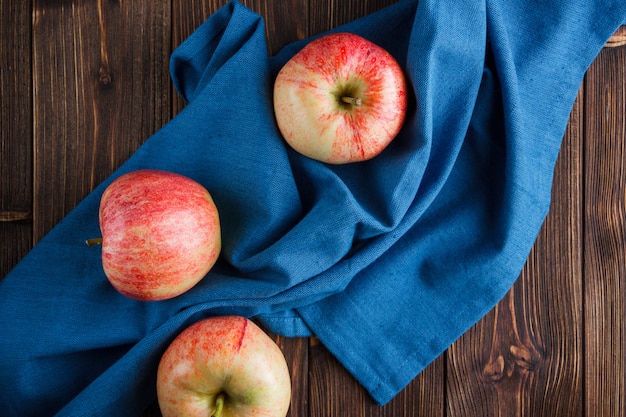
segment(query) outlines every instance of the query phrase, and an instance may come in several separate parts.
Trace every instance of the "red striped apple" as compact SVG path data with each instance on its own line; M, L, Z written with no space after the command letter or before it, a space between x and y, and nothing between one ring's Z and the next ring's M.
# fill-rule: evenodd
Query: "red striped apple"
M404 122L407 103L407 86L403 72L397 61L384 49L360 36L349 33L334 33L313 40L291 58L280 70L275 80L273 100L276 120L280 131L286 141L294 150L308 157L328 163L339 164L368 160L381 153L398 134Z
M104 272L113 287L126 296L139 300L150 301L168 299L184 293L195 285L205 276L215 263L221 250L221 237L218 211L210 194L201 184L187 177L175 173L157 170L138 170L120 176L106 188L101 198L99 213L99 220L102 236L102 261Z
M191 325L177 336L162 355L157 372L157 399L163 417L285 417L289 408L291 397L291 382L288 367L282 352L272 339L250 320L241 316L210 317Z

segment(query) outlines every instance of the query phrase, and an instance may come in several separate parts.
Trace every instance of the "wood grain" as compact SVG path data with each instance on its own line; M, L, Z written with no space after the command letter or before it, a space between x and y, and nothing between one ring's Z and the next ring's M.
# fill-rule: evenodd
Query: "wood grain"
M345 1L339 2L331 0L329 1L311 1L310 8L310 34L314 35L367 15L390 5L398 2L398 0L363 1Z
M626 416L626 222L626 115L626 46L603 50L588 72L586 85L585 172L585 250L584 254L585 344L586 416Z
M607 42L605 46L608 47L617 47L621 46L626 45L626 25L623 25L615 32Z
M0 277L4 277L27 252L32 246L32 206L33 202L32 181L33 162L32 157L32 98L31 75L31 8L29 2L17 0L3 0L0 4L0 18L2 23L0 27Z
M309 340L306 338L286 338L278 336L274 336L275 341L284 353L290 372L292 383L292 395L290 408L288 417L305 417L309 416L309 408L310 404L309 397Z
M310 347L310 382L310 417L340 416L423 417L444 417L444 366L443 357L436 360L413 381L409 385L405 390L384 406L379 406L362 387L324 347L313 337Z
M34 236L36 242L139 147L146 139L169 119L169 86L167 70L170 48L170 30L161 23L169 20L170 6L165 3L99 1L84 3L63 2L57 3L35 0L33 6L33 22L34 154L34 190L36 197L33 208Z

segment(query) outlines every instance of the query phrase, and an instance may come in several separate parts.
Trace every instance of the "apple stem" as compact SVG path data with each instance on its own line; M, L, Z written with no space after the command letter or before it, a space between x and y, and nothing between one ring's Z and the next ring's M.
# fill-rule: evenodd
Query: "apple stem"
M211 417L221 417L221 416L223 409L225 398L224 393L219 393L216 399L216 410L212 415Z
M356 106L360 106L362 103L362 99L348 96L342 96L341 99L341 101L347 104L355 105Z
M86 244L89 246L99 245L102 244L103 240L101 237L99 238L93 238L86 240Z

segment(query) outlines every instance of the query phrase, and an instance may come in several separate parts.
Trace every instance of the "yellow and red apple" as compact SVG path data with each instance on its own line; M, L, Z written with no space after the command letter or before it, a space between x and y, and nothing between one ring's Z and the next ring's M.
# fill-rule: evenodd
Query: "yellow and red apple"
M157 372L157 399L163 417L285 417L291 401L291 381L288 367L282 352L273 340L249 319L237 315L204 319L183 330L171 343L161 358Z
M121 176L112 182L105 190L101 198L99 213L99 222L102 235L102 261L104 272L113 287L126 296L143 301L152 301L172 298L185 292L197 284L215 264L221 249L221 237L218 210L209 192L199 183L185 176L161 170L137 170Z
M274 84L274 108L277 125L286 142L296 151L311 158L328 163L339 164L368 160L380 154L398 134L404 122L407 104L407 87L403 71L394 57L384 49L368 40L355 34L342 32L325 35L312 41L292 57L279 71Z

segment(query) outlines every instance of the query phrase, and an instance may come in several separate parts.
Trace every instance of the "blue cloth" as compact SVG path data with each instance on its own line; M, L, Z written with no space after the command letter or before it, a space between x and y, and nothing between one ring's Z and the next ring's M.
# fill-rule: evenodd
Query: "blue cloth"
M359 33L389 50L405 69L411 90L411 101L403 131L379 157L363 163L332 167L299 155L287 148L275 126L272 103L273 80L280 67L310 39L286 46L277 56L268 57L262 19L234 0L215 13L172 53L171 72L174 84L189 106L146 142L129 160L57 225L0 284L0 416L136 416L155 399L155 368L164 349L179 331L202 317L232 313L259 318L270 330L290 337L315 334L381 405L389 401L425 367L498 302L518 276L549 208L553 168L573 102L585 71L610 35L626 20L626 2L580 0L529 2L525 0L447 1L403 1L337 29ZM85 239L99 235L98 206L103 189L120 174L140 168L159 168L178 172L202 182L213 195L222 217L223 253L217 265L200 284L184 295L168 301L143 303L120 296L109 284L102 271L99 248L85 246Z

